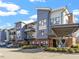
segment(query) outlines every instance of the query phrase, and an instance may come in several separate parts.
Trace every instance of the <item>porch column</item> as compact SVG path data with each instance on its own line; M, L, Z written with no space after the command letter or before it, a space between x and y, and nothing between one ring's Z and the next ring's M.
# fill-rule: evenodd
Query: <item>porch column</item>
M71 47L72 45L76 45L76 41L75 37L71 37L66 40L66 45L67 47Z
M49 36L48 41L48 47L53 47L53 38L52 40Z
M73 39L73 41L72 45L74 45L75 47L76 43L76 37L71 38Z

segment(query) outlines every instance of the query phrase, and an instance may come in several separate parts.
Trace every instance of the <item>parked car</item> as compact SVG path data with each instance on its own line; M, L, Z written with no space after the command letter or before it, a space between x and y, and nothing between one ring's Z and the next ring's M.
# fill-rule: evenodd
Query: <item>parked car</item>
M6 43L4 42L0 42L0 47L6 47Z
M10 44L6 45L6 48L19 48L19 46L17 45Z
M13 46L13 44L9 44L5 47L10 48L14 47Z

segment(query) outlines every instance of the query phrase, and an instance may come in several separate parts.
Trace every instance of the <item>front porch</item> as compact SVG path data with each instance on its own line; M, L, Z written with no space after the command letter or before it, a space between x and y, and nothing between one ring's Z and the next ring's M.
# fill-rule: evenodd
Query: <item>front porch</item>
M76 41L75 37L62 37L64 38L60 37L55 38L57 37L49 37L48 42L48 46L51 47L71 47L72 45L76 45Z
M72 34L78 30L79 26L79 24L64 24L62 25L56 25L52 26L52 31L56 34L53 36L54 35L49 35L48 40L48 46L51 47L70 47L74 45L76 45L76 39Z

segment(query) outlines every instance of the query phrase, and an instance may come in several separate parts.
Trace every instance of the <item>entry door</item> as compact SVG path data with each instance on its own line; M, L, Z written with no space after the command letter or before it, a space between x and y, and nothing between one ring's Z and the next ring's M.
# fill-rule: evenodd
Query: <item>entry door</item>
M65 39L63 39L61 40L62 44L62 47L65 47Z
M53 47L57 47L56 43L56 39L53 39Z
M65 47L65 39L62 39L60 40L59 41L58 47Z

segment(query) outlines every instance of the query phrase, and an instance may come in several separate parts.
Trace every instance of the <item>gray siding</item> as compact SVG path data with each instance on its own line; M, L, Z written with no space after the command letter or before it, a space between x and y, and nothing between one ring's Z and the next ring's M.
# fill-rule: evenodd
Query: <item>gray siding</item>
M37 10L37 38L40 39L44 39L48 38L48 33L49 21L49 11L47 10ZM41 27L39 23L42 19L43 20L46 19L46 23L43 25L46 25L46 29L42 29L40 30L38 29L43 27L42 26ZM44 34L42 36L42 30ZM39 28L39 26L40 26L40 27Z

